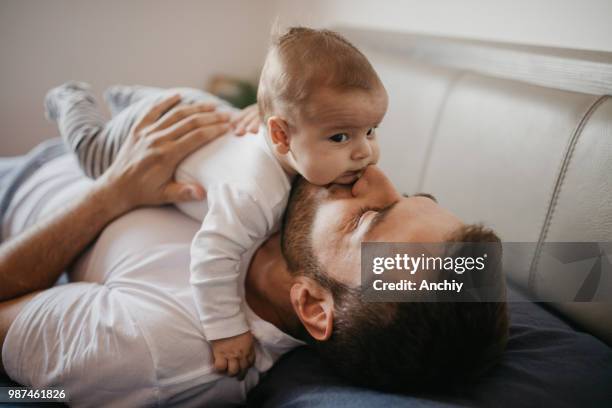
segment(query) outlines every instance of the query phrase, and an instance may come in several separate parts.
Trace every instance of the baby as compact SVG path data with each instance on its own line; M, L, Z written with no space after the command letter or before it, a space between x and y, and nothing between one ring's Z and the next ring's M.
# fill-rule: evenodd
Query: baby
M187 214L203 222L191 245L191 284L204 335L211 344L215 369L224 373L244 372L255 361L254 340L245 316L244 283L245 268L240 268L241 256L256 247L278 227L287 202L292 180L298 174L315 185L327 185L333 183L350 184L357 180L368 165L376 163L379 156L375 130L387 111L387 94L378 76L364 55L340 35L330 31L305 28L291 28L271 45L261 75L258 92L258 103L261 134L255 137L239 138L229 132L193 154L180 164L175 174L176 181L200 182L207 190L206 201L177 205ZM164 90L141 87L114 87L105 93L114 117L108 122L104 122L87 87L77 83L69 83L49 91L46 101L48 116L57 121L63 138L76 154L83 170L90 177L99 177L112 162L121 144L140 115L155 103L173 93L180 93L183 103L215 102L219 112L236 113L230 106L205 93L191 89Z

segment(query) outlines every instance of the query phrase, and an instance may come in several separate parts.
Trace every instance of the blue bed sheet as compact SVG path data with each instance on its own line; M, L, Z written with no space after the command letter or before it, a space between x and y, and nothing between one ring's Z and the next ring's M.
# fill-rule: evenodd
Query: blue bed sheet
M502 362L479 382L455 395L409 395L387 394L350 386L334 375L323 364L313 350L303 347L285 355L249 395L249 407L352 407L421 407L434 408L468 406L497 407L612 407L612 349L589 334L576 330L540 305L516 300L525 300L518 293L510 290L510 338Z

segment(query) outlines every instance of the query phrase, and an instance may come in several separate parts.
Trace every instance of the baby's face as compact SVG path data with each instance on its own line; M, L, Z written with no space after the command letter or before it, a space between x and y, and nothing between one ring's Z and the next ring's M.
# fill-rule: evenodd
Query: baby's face
M379 156L376 128L381 122L387 110L387 95L383 86L371 91L357 90L341 91L325 88L316 91L302 109L290 133L290 147L297 171L312 184L325 185L332 183L349 184L358 179L368 165L377 163Z

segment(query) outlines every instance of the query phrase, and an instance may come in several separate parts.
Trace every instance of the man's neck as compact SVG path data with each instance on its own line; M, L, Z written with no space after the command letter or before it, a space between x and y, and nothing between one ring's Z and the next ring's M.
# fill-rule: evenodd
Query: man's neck
M245 282L245 294L248 305L259 317L271 323L284 332L298 338L303 338L302 326L291 305L290 298L290 290L293 280L288 271L286 263L282 255L280 243L280 234L277 233L266 240L263 245L258 248L253 257L249 266Z

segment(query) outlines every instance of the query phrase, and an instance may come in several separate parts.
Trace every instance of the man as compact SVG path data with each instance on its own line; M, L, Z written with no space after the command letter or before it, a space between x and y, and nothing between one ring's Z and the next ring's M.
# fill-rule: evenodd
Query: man
M318 188L302 182L294 191L281 235L273 235L245 259L244 307L256 324L251 328L260 340L255 368L242 373L240 360L230 371L244 376L243 380L216 375L209 363L210 350L200 330L188 283L189 244L198 225L172 208L144 208L132 211L103 228L114 218L142 205L202 197L198 187L176 185L171 178L174 167L186 154L222 132L223 125L211 119L202 127L202 114L196 107L170 108L178 101L170 100L157 107L137 126L110 175L92 183L79 177L74 163L65 157L49 163L37 180L22 188L21 202L40 200L28 214L16 206L9 228L14 234L26 230L0 250L0 278L4 298L13 298L0 305L0 340L3 344L2 360L11 377L27 385L64 387L75 405L171 405L225 404L243 402L249 390L280 355L304 342L313 343L331 365L356 382L384 389L401 390L417 384L417 372L424 370L423 381L430 384L442 368L453 368L441 360L457 353L458 347L469 346L460 370L479 371L497 359L505 339L507 323L504 305L463 308L424 307L413 309L386 304L366 304L359 299L359 244L364 240L423 242L442 241L465 226L428 197L400 197L377 167L370 167L353 187ZM103 229L95 244L73 265L72 283L33 293L52 284L58 276ZM441 328L461 327L461 322L479 320L464 336L457 332L453 343L436 335L446 333ZM61 211L55 195L80 197ZM187 114L201 115L189 126L173 126L183 119ZM433 324L403 318L411 312L422 320L429 316ZM487 231L468 229L469 233L491 239ZM368 213L359 213L364 206L373 209ZM428 368L429 361L440 364ZM429 349L434 355L423 355Z
M442 208L429 193L402 198L381 170L374 166L369 166L363 176L352 187L336 185L326 189L302 182L294 186L283 226L282 249L292 276L291 299L295 311L309 335L304 337L337 372L357 384L382 390L398 392L433 388L441 392L445 387L473 380L494 364L504 350L508 327L506 303L418 302L386 303L364 301L360 289L361 242L395 242L430 243L451 241L460 243L475 242L498 244L500 239L491 231L476 225L465 225L455 216ZM451 254L456 257L468 255L476 246L467 244ZM502 276L496 275L490 282L503 285ZM490 273L499 273L491 268Z

